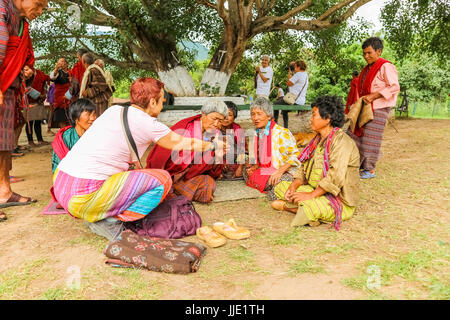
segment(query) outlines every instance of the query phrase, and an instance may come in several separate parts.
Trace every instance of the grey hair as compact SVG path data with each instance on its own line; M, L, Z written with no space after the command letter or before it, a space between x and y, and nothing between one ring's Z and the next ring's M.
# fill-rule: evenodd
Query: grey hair
M83 54L82 58L83 62L84 62L89 65L90 65L94 64L95 60L95 56L90 52Z
M216 99L211 99L206 101L203 105L200 111L206 115L216 112L223 115L225 117L229 116L228 115L228 108L226 104L222 100Z
M266 58L270 61L270 57L267 55L263 55L262 54L261 59Z
M274 113L273 106L271 102L266 98L262 97L257 97L252 103L250 107L250 111L254 109L259 109L265 112L268 116L273 117Z

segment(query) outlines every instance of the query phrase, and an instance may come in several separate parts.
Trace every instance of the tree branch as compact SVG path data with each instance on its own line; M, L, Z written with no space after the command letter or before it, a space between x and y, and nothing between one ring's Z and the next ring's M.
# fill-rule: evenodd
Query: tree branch
M318 18L316 19L322 21L326 19L335 12L346 6L355 1L356 0L346 0L344 1L340 1L340 2L329 9Z
M199 4L202 4L208 7L212 8L217 11L218 11L218 7L212 3L206 0L197 0L198 5Z
M92 16L89 16L89 24L101 26L105 26L116 27L120 25L121 21L112 15L108 15L104 13L97 8L93 6L86 1L82 0L50 0L54 3L56 3L65 8L69 7L72 3L78 5L81 10L81 14L86 14L86 11L82 9L86 8L94 13Z

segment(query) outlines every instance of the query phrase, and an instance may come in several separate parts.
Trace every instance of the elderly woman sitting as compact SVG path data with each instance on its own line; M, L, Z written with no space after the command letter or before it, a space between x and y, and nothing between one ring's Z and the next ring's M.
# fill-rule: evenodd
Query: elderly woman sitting
M257 98L252 104L250 108L251 118L256 128L256 136L253 142L253 146L249 143L249 149L250 159L252 162L252 153L256 164L248 165L243 173L247 185L267 194L271 201L276 200L273 187L282 181L292 181L295 170L300 164L298 158L300 153L296 146L296 141L291 132L287 129L277 125L273 118L274 111L271 102L264 98Z
M223 164L215 164L215 155L214 151L208 151L203 153L191 151L174 151L166 149L161 146L156 145L152 149L147 159L147 168L159 169L163 169L169 172L173 180L173 187L176 193L186 196L188 199L204 203L208 203L212 201L216 185L215 179L219 178L223 169ZM171 130L185 137L196 138L205 141L212 141L216 136L220 134L221 123L228 115L228 109L226 104L222 101L214 99L209 101L204 104L201 110L201 114L181 120L170 128Z
M302 226L308 224L312 226L320 225L320 221L333 222L334 227L339 230L341 221L348 219L353 215L358 200L359 166L359 153L355 143L347 134L340 129L344 123L344 108L340 98L332 96L325 96L319 98L312 104L313 108L311 120L311 127L317 134L303 151L299 158L302 164L296 173L294 182L281 182L275 188L275 194L279 200L272 202L272 208L279 210L284 210L297 214L290 226Z

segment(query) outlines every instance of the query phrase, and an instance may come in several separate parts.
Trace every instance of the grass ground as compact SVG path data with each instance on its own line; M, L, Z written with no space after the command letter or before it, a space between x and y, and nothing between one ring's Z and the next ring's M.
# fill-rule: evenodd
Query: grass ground
M249 239L240 241L229 240L225 246L215 249L209 249L197 273L188 275L172 275L141 270L117 269L106 265L103 250L108 241L91 233L82 222L67 216L44 216L40 214L49 199L48 190L51 184L50 147L43 147L13 161L13 175L24 177L26 181L14 185L15 191L37 198L39 202L27 207L6 209L9 219L0 226L0 299L258 299L450 299L449 237L450 151L447 140L450 133L450 120L409 120L395 121L398 133L389 125L386 130L382 150L384 154L377 167L377 178L360 183L361 201L353 218L343 223L341 231L337 232L325 225L317 227L289 228L292 214L272 211L266 199L236 201L206 205L195 204L205 226L233 217L237 223L251 229L252 235ZM198 241L194 235L185 241Z

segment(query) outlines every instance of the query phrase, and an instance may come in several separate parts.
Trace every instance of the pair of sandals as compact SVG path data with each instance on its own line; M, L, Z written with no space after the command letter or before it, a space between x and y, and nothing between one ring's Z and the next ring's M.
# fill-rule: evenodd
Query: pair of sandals
M196 236L210 247L214 248L226 244L227 240L226 238L234 240L241 240L250 237L250 231L247 229L239 226L235 223L234 219L230 219L226 222L217 222L213 224L213 228L206 226L197 229Z
M31 204L37 202L37 200L32 200L31 197L26 197L27 202L26 200L25 202L19 200L23 197L22 196L14 192L13 192L9 199L4 203L0 203L0 209L1 209L14 206L22 206ZM0 210L0 222L7 220L7 216L4 212Z

